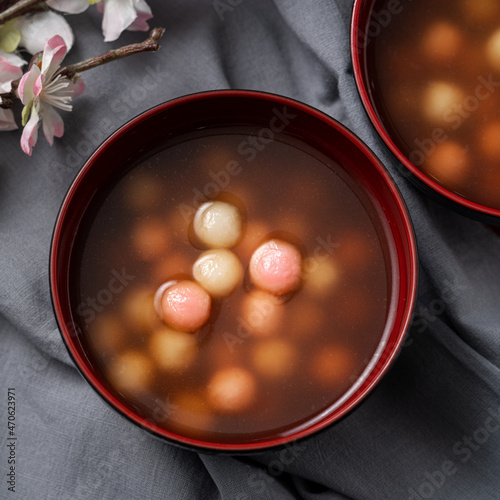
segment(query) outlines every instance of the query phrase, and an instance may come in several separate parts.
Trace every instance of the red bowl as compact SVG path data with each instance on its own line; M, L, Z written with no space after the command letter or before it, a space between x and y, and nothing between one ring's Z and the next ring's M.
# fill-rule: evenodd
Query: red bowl
M334 423L361 402L376 385L395 359L409 325L416 297L417 275L417 257L412 225L399 191L386 171L371 151L352 133L336 121L315 109L285 97L249 91L228 91L205 92L186 96L159 105L134 118L110 136L90 157L73 182L64 200L57 219L53 235L50 259L50 283L54 311L65 345L82 375L108 404L132 422L157 436L177 445L207 451L240 453L271 448L308 436ZM250 443L236 444L213 443L167 431L152 420L139 416L131 406L123 403L106 385L96 371L81 340L78 318L74 316L71 300L72 275L70 269L72 255L75 251L74 244L82 219L96 195L115 178L120 170L172 135L203 127L249 123L264 127L269 125L269 117L274 110L284 108L296 115L289 132L317 145L340 163L352 175L359 179L378 211L390 245L390 269L393 285L385 339L364 374L343 398L317 418L286 437L278 436Z
M368 53L368 48L373 46L383 30L393 23L403 23L402 17L406 3L392 0L385 2L378 0L355 0L353 8L351 23L351 54L356 84L365 110L371 122L382 139L399 161L402 173L417 187L432 198L459 213L487 224L500 225L500 209L484 205L470 199L466 195L458 194L445 187L419 169L409 158L410 154L404 152L401 141L399 137L397 125L392 124L383 104L376 100L375 94L379 87L372 68L374 56ZM414 24L407 29L414 30ZM408 57L408 66L411 61L411 56ZM434 138L433 131L428 136ZM403 65L400 70L405 71Z

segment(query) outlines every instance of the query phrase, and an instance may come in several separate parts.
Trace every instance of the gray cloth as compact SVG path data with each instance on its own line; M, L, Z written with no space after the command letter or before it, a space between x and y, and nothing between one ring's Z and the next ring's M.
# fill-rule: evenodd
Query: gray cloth
M0 133L0 263L0 364L2 387L0 398L0 497L28 500L68 499L312 499L400 500L409 499L500 499L500 238L481 224L451 212L420 194L396 171L396 162L370 126L355 88L349 51L350 0L247 0L218 2L230 7L220 19L212 0L149 1L155 16L149 25L166 27L161 51L116 62L85 74L86 92L74 100L74 112L64 114L66 134L50 148L41 136L30 159L19 148L20 131ZM244 457L202 455L163 443L131 424L106 406L77 372L63 345L52 313L47 272L51 234L56 215L70 182L91 151L116 128L135 115L163 101L192 92L220 88L256 89L286 95L314 106L343 122L369 145L395 177L413 219L420 255L419 299L410 335L393 367L367 400L340 422L320 434L283 450ZM142 38L142 34L127 32L115 43L103 44L99 16L93 7L84 14L68 18L78 40L67 58L68 64ZM7 388L16 388L16 493L7 492Z

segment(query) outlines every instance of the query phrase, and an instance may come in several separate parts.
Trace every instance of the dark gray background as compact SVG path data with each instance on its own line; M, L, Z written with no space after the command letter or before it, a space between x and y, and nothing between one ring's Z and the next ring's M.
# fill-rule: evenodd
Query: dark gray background
M150 1L154 16L150 25L166 27L161 51L116 62L85 74L86 92L75 100L73 113L64 113L66 134L50 148L41 135L30 159L19 148L20 131L0 134L0 373L0 498L41 499L295 499L499 499L500 383L500 239L481 224L455 214L426 199L396 173L395 162L369 125L356 92L349 53L350 0L244 0L220 20L211 0ZM163 101L191 92L221 88L248 88L278 93L309 103L343 122L369 144L395 177L412 215L420 252L421 268L419 296L414 326L394 366L366 402L334 427L284 453L266 453L247 458L200 455L161 443L111 411L78 374L66 352L57 329L51 307L47 272L51 233L57 212L70 182L93 148L128 119ZM103 44L99 16L92 7L84 14L68 18L78 40L65 61L71 63L121 45L141 40L144 34L125 32L117 42ZM6 479L7 387L16 387L17 411L17 493L8 493Z

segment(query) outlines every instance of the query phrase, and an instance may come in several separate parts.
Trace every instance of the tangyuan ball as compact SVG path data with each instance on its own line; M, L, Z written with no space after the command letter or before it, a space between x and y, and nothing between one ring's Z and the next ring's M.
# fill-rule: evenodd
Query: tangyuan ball
M242 412L246 410L251 406L255 399L256 393L256 383L254 377L245 369L238 367L229 367L220 370L214 374L207 384L207 399L212 408L221 413L232 414Z
M239 318L240 325L253 336L259 337L263 337L275 334L282 328L284 317L284 310L282 300L276 296L261 290L253 290L244 297L241 304L241 315Z
M207 291L194 281L185 280L168 282L160 286L155 296L154 305L161 319L171 328L185 332L195 331L201 328L207 321L210 315L211 305L211 301L210 296Z
M423 108L423 112L426 118L435 125L450 126L454 124L464 102L466 96L462 89L454 83L443 81L434 81L429 84L424 93Z
M136 394L145 391L148 387L153 379L154 366L149 357L141 352L133 350L129 350L118 355L112 362L108 368L108 376L117 389L124 392Z
M444 21L440 21L431 25L425 34L422 41L422 49L427 57L434 62L439 63L444 63L460 55L460 50L463 42L463 38L459 29L451 23Z
M251 258L249 268L250 278L253 284L260 289L275 294L279 295L288 293L294 290L300 284L302 269L302 258L300 252L294 245L277 239L273 239L261 245L254 253Z
M462 0L462 9L465 19L474 25L483 25L487 23L493 23L497 20L500 13L500 5L498 4L498 0Z
M489 62L495 69L500 71L500 29L497 29L489 39L487 43L486 52L487 57Z
M243 274L243 268L241 263L237 256L231 251L227 249L222 248L218 249L209 250L201 254L193 266L193 275L197 282L201 285L213 296L222 297L230 295L242 280Z
M214 201L205 203L199 207L195 215L193 223L193 229L198 239L205 245L212 248L230 248L236 245L242 236L242 218L238 208L228 203L220 201Z
M424 166L425 173L451 188L455 185L462 183L466 178L469 167L469 159L467 150L462 145L455 141L447 141L437 145L434 150L429 156Z
M195 337L189 333L177 331L166 327L152 333L149 339L149 348L152 357L160 368L167 371L180 372L189 368L195 359L197 352L197 342Z
M297 353L292 344L286 340L273 338L260 341L255 345L251 354L253 363L258 372L264 376L273 379L283 380L290 376L296 367Z

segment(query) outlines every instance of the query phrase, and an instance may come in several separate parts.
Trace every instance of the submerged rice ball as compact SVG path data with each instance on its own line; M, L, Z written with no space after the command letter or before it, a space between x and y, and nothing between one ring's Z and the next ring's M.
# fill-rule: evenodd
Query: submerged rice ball
M158 258L164 255L168 251L170 239L169 233L165 224L160 218L148 218L140 221L133 227L131 235L132 248L141 260L150 261Z
M241 263L237 256L232 252L226 249L215 249L203 252L193 265L193 275L196 281L212 295L218 297L222 297L230 295L242 280L243 276L243 268Z
M423 166L423 170L429 175L433 177L447 187L451 188L455 185L460 184L464 180L467 175L469 164L469 157L465 148L455 141L447 141L441 144L438 144L432 154L430 154Z
M321 258L309 257L304 263L304 270L303 274L304 284L304 289L316 296L322 296L331 292L339 282L341 273L339 264L331 257L319 259Z
M200 394L196 391L186 391L174 396L171 407L170 423L174 428L183 433L188 432L192 434L203 436L205 432L212 427L214 418L213 414L203 394Z
M163 194L163 187L161 181L153 173L147 172L142 172L136 173L134 172L125 178L125 183L123 189L124 200L128 207L137 212L146 212L153 209L161 202Z
M242 234L242 218L238 208L228 203L220 201L214 201L205 203L199 207L195 215L193 223L193 228L196 235L202 243L211 248L230 248L236 245L241 238Z
M222 369L215 373L209 381L207 388L207 398L209 403L213 409L222 413L227 413L231 414L243 412L251 406L255 399L256 395L256 383L254 377L245 369L238 367L231 367Z
M433 23L426 32L422 41L422 48L427 58L432 61L438 63L446 62L458 56L463 42L463 37L459 29L451 23L444 21Z
M500 29L497 29L489 39L486 48L486 52L487 58L492 67L499 71L500 71Z
M118 351L125 341L125 332L120 320L116 315L105 313L100 313L88 326L89 340L92 347L99 355L107 354L111 354Z
M378 243L371 238L368 238L358 230L354 228L348 228L338 235L338 246L335 250L335 257L331 258L338 270L340 276L341 273L362 272L366 272L372 265L377 247Z
M486 156L493 160L500 160L500 121L496 121L494 122L488 123L482 127L479 133L479 145L482 153Z
M316 381L324 386L346 386L355 382L355 375L354 371L356 364L354 355L350 349L340 345L332 345L322 348L311 358L311 371L312 375Z
M150 359L141 352L133 350L129 350L117 356L112 362L108 368L108 376L113 385L120 391L137 394L147 389L153 378L154 366Z
M297 361L297 353L292 344L288 341L281 339L272 338L259 341L254 347L252 353L252 360L257 371L266 377L275 379L286 378L292 373Z
M196 358L197 350L197 344L196 340L191 334L166 328L153 332L149 340L149 349L152 357L159 367L164 370L177 372L185 370L190 367Z
M135 288L128 293L124 300L122 307L122 312L124 325L138 333L145 333L150 331L158 322L158 318L154 306L154 291L146 286L141 286Z
M423 101L423 114L432 124L444 126L450 125L451 117L463 103L466 95L460 87L453 83L442 81L433 81L425 90Z
M263 291L255 290L245 296L242 302L241 311L241 316L242 326L250 331L251 335L259 337L271 335L279 331L283 325L284 313L283 304L279 298Z
M465 19L476 25L481 24L489 23L497 21L500 15L500 5L498 0L462 0L461 5Z

